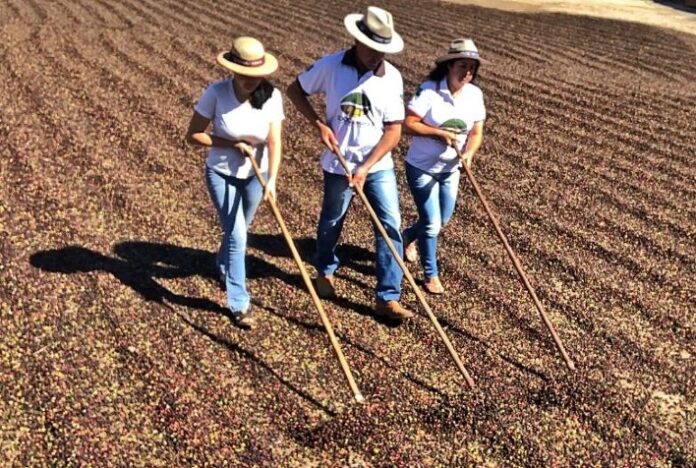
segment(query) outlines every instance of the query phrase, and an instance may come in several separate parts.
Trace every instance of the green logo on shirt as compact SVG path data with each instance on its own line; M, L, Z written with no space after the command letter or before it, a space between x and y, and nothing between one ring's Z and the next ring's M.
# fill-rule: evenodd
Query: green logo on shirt
M360 92L357 92L346 95L342 100L340 104L341 109L346 116L355 121L360 119L363 115L371 120L370 115L372 112L372 105L364 90Z
M467 125L464 121L460 119L453 118L449 119L440 125L441 129L451 132L455 134L459 134L463 133L467 131Z

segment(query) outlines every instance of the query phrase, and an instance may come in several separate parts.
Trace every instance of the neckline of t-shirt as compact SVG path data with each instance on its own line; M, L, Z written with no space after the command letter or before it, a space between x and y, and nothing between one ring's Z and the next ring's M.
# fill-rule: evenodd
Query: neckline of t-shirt
M336 55L340 57L341 65L351 68L355 71L359 82L363 79L363 77L369 73L371 73L371 77L384 78L387 73L387 67L388 61L384 57L381 62L378 68L373 70L366 70L364 73L360 74L355 56L354 47L341 51ZM384 72L380 75L376 73L381 68ZM349 63L346 62L346 57L350 55Z
M234 78L232 77L227 80L230 92L235 104L238 105L243 105L248 102L249 102L249 99L243 102L239 100L234 89L233 83L234 79Z
M450 97L453 101L456 100L462 96L464 92L471 88L470 85L473 86L473 83L467 83L463 85L456 96L450 92L447 82L447 76L441 80L441 81L437 83L436 88L438 92Z

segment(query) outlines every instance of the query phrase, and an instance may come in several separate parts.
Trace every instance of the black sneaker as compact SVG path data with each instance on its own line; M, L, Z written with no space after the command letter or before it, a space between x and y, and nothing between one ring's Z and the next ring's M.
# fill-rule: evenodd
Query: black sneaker
M245 310L241 311L231 312L231 319L238 327L246 329L251 329L255 326L256 322L255 318L252 312L250 304Z

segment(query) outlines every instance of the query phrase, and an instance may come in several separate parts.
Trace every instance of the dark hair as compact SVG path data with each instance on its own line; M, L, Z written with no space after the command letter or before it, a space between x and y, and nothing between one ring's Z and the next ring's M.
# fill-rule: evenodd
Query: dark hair
M433 81L437 83L447 76L450 64L453 64L458 58L453 59L438 63L436 65L428 74L427 79ZM472 78L471 83L474 83L476 79L479 66L477 65Z
M250 102L251 106L255 109L261 109L265 103L271 96L275 87L267 80L263 79L262 81L250 95Z

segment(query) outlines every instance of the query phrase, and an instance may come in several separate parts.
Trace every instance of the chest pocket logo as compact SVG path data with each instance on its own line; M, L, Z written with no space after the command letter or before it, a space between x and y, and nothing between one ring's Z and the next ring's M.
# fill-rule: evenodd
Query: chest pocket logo
M353 121L359 121L364 115L370 122L374 123L370 115L373 113L372 105L371 102L364 91L347 94L342 99L340 105L341 110L348 120Z
M440 125L440 129L451 132L455 134L461 134L467 132L467 125L464 121L460 119L453 118L449 119Z

